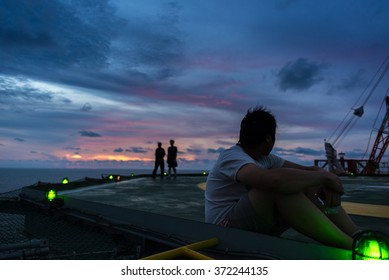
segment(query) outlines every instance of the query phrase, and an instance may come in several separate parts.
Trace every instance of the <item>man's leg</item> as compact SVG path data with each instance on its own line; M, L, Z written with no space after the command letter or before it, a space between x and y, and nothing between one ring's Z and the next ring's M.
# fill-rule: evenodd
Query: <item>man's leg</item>
M153 177L155 177L157 172L158 166L158 164L156 160L155 163L154 169L152 173Z
M358 233L359 229L355 224L350 217L346 212L343 207L339 207L337 213L329 214L327 214L327 217L339 228L348 235L353 236L357 231ZM308 192L306 192L307 197L323 212L324 212L325 208L323 204L319 201L315 194L319 191L319 187L318 189L313 189Z
M326 216L344 232L348 235L352 236L357 232L360 230L355 224L347 213L342 206L340 206L338 212L333 214L329 214Z
M250 200L262 221L270 227L276 225L277 217L277 212L292 227L303 234L329 246L334 246L339 248L350 249L352 248L353 239L341 230L322 212L312 203L304 193L300 193L288 195L282 195L260 191L261 190L251 189L249 195Z
M160 164L161 172L161 177L163 177L165 172L164 167L164 161L162 160Z

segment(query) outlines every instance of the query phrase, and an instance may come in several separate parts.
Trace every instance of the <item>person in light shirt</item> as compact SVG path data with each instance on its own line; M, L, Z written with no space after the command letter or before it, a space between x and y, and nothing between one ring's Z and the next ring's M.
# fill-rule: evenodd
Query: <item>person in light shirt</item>
M241 123L239 141L236 145L224 150L211 170L207 179L205 195L205 214L206 222L228 227L232 227L267 234L279 236L290 227L313 239L326 245L347 249L351 249L353 245L353 235L360 231L345 211L341 205L341 197L344 193L342 183L337 176L316 166L307 167L291 162L271 153L275 143L277 123L275 117L266 108L257 106L248 110Z

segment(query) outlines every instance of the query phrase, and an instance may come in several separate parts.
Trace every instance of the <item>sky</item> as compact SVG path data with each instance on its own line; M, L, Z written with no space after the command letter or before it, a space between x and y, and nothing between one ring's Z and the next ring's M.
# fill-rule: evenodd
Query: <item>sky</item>
M0 167L79 168L118 168L133 169L153 167L155 149L160 141L166 150L172 138L178 148L178 169L210 169L220 153L237 142L240 122L250 107L263 105L275 115L278 123L277 140L273 152L288 160L306 165L313 165L313 159L325 159L324 139L328 139L345 117L364 102L366 94L372 94L364 106L364 114L336 148L350 158L361 158L369 154L385 108L381 108L389 82L386 74L374 90L370 90L376 74L389 55L389 2L385 0L334 0L322 1L300 0L215 0L207 1L187 0L175 1L153 0L0 0Z

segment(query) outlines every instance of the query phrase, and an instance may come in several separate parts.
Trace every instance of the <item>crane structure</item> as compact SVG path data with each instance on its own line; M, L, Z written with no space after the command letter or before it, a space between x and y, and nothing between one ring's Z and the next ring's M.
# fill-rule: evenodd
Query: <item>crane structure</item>
M335 140L331 141L325 140L325 148L326 160L315 160L315 165L320 166L320 161L325 163L320 167L324 167L328 166L329 171L337 174L372 175L385 173L389 174L389 163L382 164L387 167L387 172L383 172L381 165L381 161L389 144L389 87L388 88L385 99L386 111L384 117L380 126L368 160L360 159L344 159L345 153L339 153L340 158L338 159L338 155L336 150L334 147L340 143L356 123L358 119L362 117L364 113L364 107L371 96L389 69L389 55L382 64L373 78L365 90L371 88L367 96L361 106L356 106L364 93L359 98L353 107L351 116L349 118L350 112L346 116L346 117L329 138L330 140L336 134Z
M375 174L379 167L379 163L380 163L389 143L389 96L386 96L385 99L386 108L386 112L383 120L377 134L376 139L371 152L370 156L366 165L362 172L364 174Z

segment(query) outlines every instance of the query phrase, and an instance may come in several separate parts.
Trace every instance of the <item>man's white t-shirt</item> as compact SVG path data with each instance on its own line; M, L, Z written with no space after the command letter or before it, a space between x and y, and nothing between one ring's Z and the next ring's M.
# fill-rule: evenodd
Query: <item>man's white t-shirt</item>
M239 200L248 190L246 186L236 181L237 172L246 164L252 163L261 168L271 169L283 167L284 159L272 154L265 156L261 156L259 160L257 161L252 158L243 150L241 146L235 145L221 153L217 161L208 176L206 184L205 199L205 221L211 223L218 224L227 214Z

